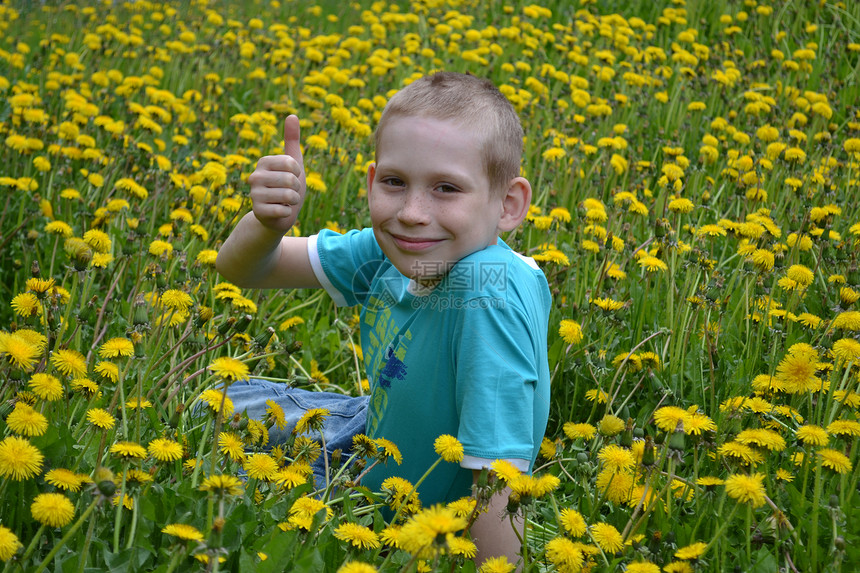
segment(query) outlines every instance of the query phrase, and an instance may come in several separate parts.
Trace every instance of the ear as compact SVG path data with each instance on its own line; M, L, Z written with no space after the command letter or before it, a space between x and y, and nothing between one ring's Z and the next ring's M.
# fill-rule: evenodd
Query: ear
M367 195L368 199L370 198L373 180L374 180L376 167L375 163L371 163L368 167L367 176Z
M532 193L531 185L528 180L522 177L516 177L510 182L506 193L502 199L502 214L498 226L499 231L504 232L512 231L522 223L528 212L531 203Z

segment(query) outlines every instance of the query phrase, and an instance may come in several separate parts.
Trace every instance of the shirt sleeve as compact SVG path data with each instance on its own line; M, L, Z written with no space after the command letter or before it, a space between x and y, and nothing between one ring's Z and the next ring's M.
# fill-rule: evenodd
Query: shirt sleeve
M351 306L365 303L372 280L385 260L384 255L378 245L371 228L360 230L352 230L343 235L327 229L308 238L308 253L313 270L324 289L328 292L338 306Z
M524 460L529 470L543 435L536 435L535 401L548 399L537 396L539 369L535 343L526 314L506 299L481 299L487 304L473 304L463 312L460 331L456 337L456 396L460 419L458 438L464 446L465 455L479 464L495 459Z

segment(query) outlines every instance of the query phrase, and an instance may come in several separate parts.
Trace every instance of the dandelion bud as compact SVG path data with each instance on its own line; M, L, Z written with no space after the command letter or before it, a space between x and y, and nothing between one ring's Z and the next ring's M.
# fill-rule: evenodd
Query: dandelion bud
M680 423L678 428L669 436L669 440L668 444L670 449L677 451L685 451L685 435L682 428Z
M149 322L149 317L145 306L142 300L135 303L133 322L133 326L138 326L147 325Z
M273 327L267 327L265 331L257 335L254 339L254 345L259 348L264 348L268 344L275 332Z
M332 452L331 459L331 469L335 470L339 468L341 464L342 453L342 449L336 449Z
M478 477L477 482L477 487L480 489L487 488L489 481L489 470L485 465L482 469Z
M669 531L664 535L664 539L665 543L670 544L674 544L676 539L676 535L675 535L674 531Z
M31 276L33 277L37 277L41 274L40 267L38 261L34 260L31 265Z
M197 312L194 319L194 324L195 328L200 328L212 318L214 314L211 308L206 306L200 306L197 308Z
M720 295L720 291L716 283L712 282L708 284L708 289L706 292L706 297L709 301L713 302L717 300Z
M839 551L844 551L846 547L846 543L845 540L842 536L836 536L834 539L834 544L835 548Z
M299 351L302 347L302 342L300 341L295 341L288 345L286 349L286 350L288 354L291 354Z
M218 332L221 336L225 336L232 328L236 321L235 317L230 317L224 322L218 326Z
M90 323L95 316L93 308L96 301L97 301L97 297L94 296L88 303L83 306L77 314L79 321L83 323Z
M588 456L589 455L584 452L579 452L576 457L576 459L579 463L583 464L588 462L589 460Z
M74 253L73 260L73 264L76 270L81 271L85 270L92 258L92 250L87 248L78 250Z
M829 503L830 507L834 509L838 509L840 506L840 501L838 496L836 495L831 495L829 499Z
M625 429L622 433L620 439L620 445L623 447L628 448L632 446L633 438L633 418L628 418Z
M509 514L515 514L519 511L520 503L519 497L512 493L509 497L506 509Z
M116 486L113 473L108 469L103 467L99 467L94 474L94 480L100 493L106 497L110 497L114 495L116 491Z
M174 412L168 421L168 425L172 428L177 428L179 424L182 412L184 411L184 404L179 404Z
M213 531L218 532L222 531L223 528L226 523L226 520L222 517L217 517L213 522L213 526L212 524Z
M241 333L245 332L253 319L253 317L249 314L244 314L236 321L235 325L235 329L237 333Z
M652 466L655 462L654 444L652 439L650 435L645 437L645 443L641 462L643 466L648 467Z
M136 235L133 233L129 233L125 241L120 241L121 247L121 252L123 256L132 256L139 252L139 247L136 243Z

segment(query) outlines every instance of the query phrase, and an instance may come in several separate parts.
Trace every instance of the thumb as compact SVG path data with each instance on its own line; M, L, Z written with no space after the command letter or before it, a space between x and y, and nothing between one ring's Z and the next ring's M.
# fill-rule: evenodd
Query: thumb
M284 153L296 159L303 167L303 158L300 145L300 125L299 118L295 115L289 115L284 122Z

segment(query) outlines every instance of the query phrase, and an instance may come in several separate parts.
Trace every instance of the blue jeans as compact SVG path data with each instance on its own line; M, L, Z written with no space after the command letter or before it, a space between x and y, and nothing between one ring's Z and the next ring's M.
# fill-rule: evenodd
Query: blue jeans
M299 419L308 409L323 408L329 411L322 432L326 448L326 455L330 465L332 452L338 449L343 452L342 459L346 460L350 454L353 436L365 432L366 414L369 400L368 396L353 397L329 392L315 392L292 388L282 383L276 383L258 379L234 382L228 389L227 394L232 401L236 412L246 411L250 419L263 420L266 416L266 400L272 400L284 410L286 424L284 430L275 426L269 429L269 447L286 442ZM325 483L325 465L321 455L312 466L317 487L323 487ZM319 440L321 436L317 433L309 436Z

